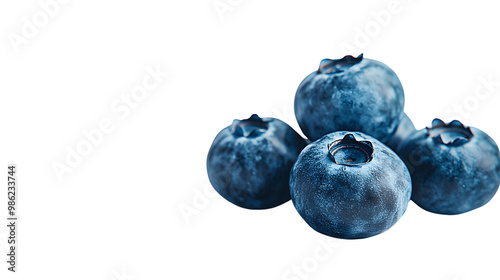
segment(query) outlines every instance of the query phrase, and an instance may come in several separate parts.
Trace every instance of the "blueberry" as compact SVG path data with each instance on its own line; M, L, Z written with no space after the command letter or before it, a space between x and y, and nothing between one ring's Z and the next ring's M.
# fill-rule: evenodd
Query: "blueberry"
M241 120L234 120L232 124L219 132L212 144L207 157L207 170L210 182L217 192L226 199L234 204L244 208L253 209L263 209L275 207L290 200L290 196L288 183L290 170L297 156L306 145L305 140L290 127L279 119L271 118L262 118L254 114L249 119Z
M411 191L411 184L410 175L406 167L399 157L390 149L375 138L359 132L352 132L341 131L328 134L307 146L299 155L291 171L290 178L290 190L293 203L298 212L308 225L317 231L326 235L339 238L350 239L364 238L376 235L387 230L401 218L406 209L410 199Z
M389 136L384 139L380 139L383 143L390 147L393 151L397 151L399 147L412 133L416 131L415 127L412 122L410 118L404 113L403 113L400 120L399 124L395 131Z
M446 214L459 214L467 212L482 206L491 200L500 185L500 161L499 150L494 140L481 130L473 127L467 127L456 120L446 124L441 119L435 119L431 126L413 133L400 147L399 153L407 165L412 177L413 187L412 200L422 208L433 213Z
M301 129L308 138L314 141L328 133L341 130L358 131L368 134L378 139L383 139L392 133L398 125L404 106L404 94L402 86L396 74L386 65L378 61L364 58L361 54L357 58L350 56L335 60L325 59L321 61L319 69L306 77L299 86L296 93L294 106L295 114Z

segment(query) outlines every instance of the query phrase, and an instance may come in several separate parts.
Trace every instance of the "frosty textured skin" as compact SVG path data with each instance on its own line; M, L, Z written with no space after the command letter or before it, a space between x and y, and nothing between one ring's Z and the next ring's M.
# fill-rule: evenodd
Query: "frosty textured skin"
M307 146L300 154L292 169L290 177L290 190L293 203L297 211L310 226L317 231L326 235L339 238L350 239L364 238L376 235L385 231L395 224L402 216L406 209L411 196L411 186L410 175L406 167L399 157L390 149L376 139L360 132L340 131L328 134ZM335 151L336 144L340 140L345 142L349 135L353 136L345 146L346 151L331 155L331 150ZM357 144L352 141L360 142L363 149L350 149Z
M263 209L275 207L290 200L288 182L290 169L299 153L306 145L306 141L289 126L280 120L272 118L260 118L256 115L252 115L248 120L235 120L232 125L222 130L214 140L207 156L207 170L210 182L217 192L226 199L236 205L250 209Z
M398 126L404 105L404 95L403 88L396 74L386 65L378 61L364 58L360 55L356 58L349 56L336 60L324 59L321 63L319 69L305 78L299 86L296 93L294 107L296 117L301 129L308 138L314 141L328 133L341 130L352 131L359 131L370 135L378 139L387 138Z
M422 208L428 211L441 214L460 214L473 210L486 204L496 194L500 181L500 161L499 150L494 140L490 138L487 134L476 128L463 126L461 122L455 121L447 124L436 118L430 127L415 132L400 146L399 153L407 165L412 177L413 185L412 200Z

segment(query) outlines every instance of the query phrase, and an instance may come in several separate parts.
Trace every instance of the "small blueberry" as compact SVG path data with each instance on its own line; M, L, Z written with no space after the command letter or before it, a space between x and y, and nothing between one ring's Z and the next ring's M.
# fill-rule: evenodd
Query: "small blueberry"
M398 152L407 165L412 177L413 187L412 200L422 208L433 213L446 214L461 214L475 209L488 203L496 193L500 183L500 159L499 150L494 140L485 133L477 128L465 126L460 122L455 120L447 124L439 119L435 119L431 126L413 133L401 146Z
M216 191L227 200L241 207L251 209L263 209L275 207L290 200L290 196L288 183L290 170L297 156L306 145L306 141L289 126L280 120L273 118L261 118L255 114L249 118L242 120L234 120L232 124L221 131L215 138L210 148L207 158L207 170L210 182Z

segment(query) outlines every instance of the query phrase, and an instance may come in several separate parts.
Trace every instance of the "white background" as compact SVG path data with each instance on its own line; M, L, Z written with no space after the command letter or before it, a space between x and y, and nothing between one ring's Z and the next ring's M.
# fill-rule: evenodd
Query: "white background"
M373 238L352 241L327 238L310 229L296 212L291 202L270 210L252 211L236 207L215 194L208 183L205 166L206 154L215 135L235 119L248 118L252 113L280 118L298 129L293 113L293 101L296 88L304 77L317 68L322 58L339 58L350 53L385 62L399 75L406 93L405 110L418 128L424 128L437 116L449 121L455 116L467 124L480 128L499 142L500 69L499 8L495 1L469 1L467 5L453 1L250 1L246 0L164 1L71 1L51 7L51 15L45 18L42 1L1 1L0 8L0 120L1 126L0 165L5 182L8 163L16 163L18 167L18 274L7 272L6 219L2 217L0 231L0 277L10 279L432 279L446 280L499 279L498 256L500 249L500 196L480 209L458 216L435 215L424 211L411 202L404 217L390 230ZM87 143L83 131L95 131L103 120L111 121L112 129L59 179L53 166L66 163L67 152ZM125 106L120 99L131 95L148 75L148 68L170 73L126 115L111 106ZM0 217L7 216L5 186L0 194ZM488 92L480 79L491 79L494 83ZM36 29L25 32L31 22Z

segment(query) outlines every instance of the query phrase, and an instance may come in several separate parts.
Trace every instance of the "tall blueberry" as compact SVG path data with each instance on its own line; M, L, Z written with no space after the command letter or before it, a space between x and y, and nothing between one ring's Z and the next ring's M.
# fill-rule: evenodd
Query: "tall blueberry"
M347 56L338 60L325 59L321 61L319 69L306 77L299 86L296 93L294 107L296 117L301 129L308 138L314 141L328 133L341 130L358 131L368 134L378 139L387 138L398 126L404 105L404 94L402 85L394 71L384 64L378 61L365 58L361 55L357 57Z

